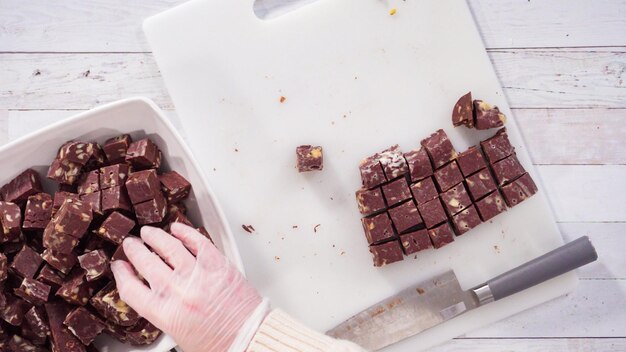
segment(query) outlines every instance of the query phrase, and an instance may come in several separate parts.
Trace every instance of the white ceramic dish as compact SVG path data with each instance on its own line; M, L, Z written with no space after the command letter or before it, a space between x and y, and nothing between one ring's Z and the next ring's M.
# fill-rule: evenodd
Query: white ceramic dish
M243 272L243 265L230 229L215 197L194 157L178 133L159 108L150 100L143 98L131 98L101 106L58 122L12 142L0 148L0 164L3 168L0 184L4 184L27 168L33 168L41 173L43 181L48 166L53 159L59 146L64 142L71 139L94 140L102 142L106 139L122 133L130 133L134 140L146 136L153 139L161 148L164 158L164 168L175 170L192 182L193 190L187 203L188 215L194 223L205 225L216 244L231 261ZM164 352L176 346L171 336L162 336L155 344L141 348L124 345L112 338L103 335L96 340L97 347L103 352L154 351ZM56 189L52 182L44 181L44 188L51 193Z

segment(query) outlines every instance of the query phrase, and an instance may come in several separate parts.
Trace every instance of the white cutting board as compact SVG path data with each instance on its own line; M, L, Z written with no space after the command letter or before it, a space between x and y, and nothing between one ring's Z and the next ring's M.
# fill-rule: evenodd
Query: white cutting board
M455 243L382 268L373 268L353 194L360 184L358 160L398 142L405 151L418 146L420 140L439 128L444 128L459 151L493 133L451 127L450 114L456 99L471 89L475 96L496 104L511 118L511 112L464 0L322 0L266 22L254 16L252 0L195 0L146 20L144 28L195 155L205 169L235 233L249 280L273 303L314 328L325 331L368 306L412 284L452 268L466 290L563 243L544 192L457 239ZM483 307L392 347L387 351L416 351L432 346L566 293L575 287L576 276L568 274L505 300ZM295 147L301 144L316 144L324 146L324 171L300 174L295 169ZM537 178L513 118L506 124L523 165ZM250 235L241 229L242 224L252 224L257 231ZM388 12L395 6L397 13L392 16Z

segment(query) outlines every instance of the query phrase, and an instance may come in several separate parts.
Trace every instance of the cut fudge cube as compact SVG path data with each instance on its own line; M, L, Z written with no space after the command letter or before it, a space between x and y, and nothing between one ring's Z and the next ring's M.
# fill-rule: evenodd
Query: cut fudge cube
M128 164L123 163L102 167L100 170L100 186L102 190L118 186L123 186L125 183L130 173L130 168Z
M50 332L50 340L53 347L53 351L64 352L86 352L86 348L69 330L63 323L66 317L73 308L64 302L57 302L53 303L48 303L44 306L49 320Z
M396 180L382 186L382 191L388 206L392 206L401 202L407 199L411 198L412 194L405 178L400 178Z
M0 223L2 226L2 233L0 237L0 243L9 241L13 240L19 236L21 232L20 226L22 221L21 210L17 204L10 202L0 201Z
M8 259L5 254L0 252L0 283L4 282L7 279L8 275Z
M91 344L97 336L101 334L104 329L104 325L98 318L83 307L77 307L68 314L64 320L63 324L85 345Z
M63 284L64 280L64 274L60 273L53 269L53 267L48 264L45 264L40 271L36 279L39 281L51 286L51 288L55 290Z
M188 197L191 189L191 185L185 178L175 171L171 171L163 174L159 176L159 180L161 184L161 189L166 198L169 203L175 203L185 199Z
M47 174L47 178L62 184L70 185L74 185L78 178L82 169L82 165L74 163L68 160L62 160L57 158L53 161L48 170Z
M76 265L78 261L77 256L73 253L63 253L57 252L51 249L45 249L42 255L43 260L47 262L51 266L62 273L66 274L70 272L72 268Z
M2 245L3 252L7 255L11 255L15 254L21 250L25 242L25 239L23 234L21 234L7 242L4 242Z
M4 295L5 300L6 300L4 305L0 307L0 318L10 325L15 326L21 326L26 312L28 308L28 303L17 297L7 292Z
M435 169L439 168L444 165L453 160L457 157L457 153L454 148L447 135L441 128L427 138L421 141L421 144L426 150L431 159Z
M26 321L24 320L21 326L20 325L21 332L21 336L25 339L29 341L33 344L38 346L42 346L46 344L47 340L47 336L40 336L34 333ZM43 349L39 351L48 351L47 349Z
M501 188L504 197L509 207L513 207L522 202L533 195L538 191L537 187L530 175L526 173L511 183Z
M400 240L405 254L408 255L413 254L420 251L428 249L433 248L431 240L426 229L421 229L416 231L401 235L400 236Z
M489 162L492 164L513 154L515 149L511 144L509 140L508 135L505 128L502 128L495 133L495 135L486 140L482 141L480 144L482 148L484 154Z
M34 305L41 305L48 301L48 298L51 290L50 286L34 279L26 278L22 282L20 287L14 290L15 295Z
M385 265L404 260L402 248L398 240L395 240L381 244L375 245L371 245L369 248L373 258L373 262L375 267L381 267Z
M442 167L434 172L434 176L438 186L442 193L446 191L458 183L463 181L463 177L459 169L456 161L452 161L452 162Z
M403 233L407 231L423 224L422 218L421 217L416 206L412 200L408 201L388 210L388 212L394 226L398 233Z
M467 177L475 172L484 168L487 166L486 162L479 148L475 146L472 146L465 151L459 154L457 160L458 165L463 175L463 176Z
M67 160L74 163L84 166L93 155L94 153L93 149L94 147L93 143L86 142L82 141L68 141L60 147L57 157L62 160Z
M125 216L118 212L115 211L109 215L96 232L97 235L113 243L117 244L121 244L124 238L128 236L130 232L135 226L135 221Z
M526 171L520 163L515 154L514 154L491 165L493 172L498 183L498 185L502 186L514 180L523 175Z
M412 184L410 188L415 199L418 205L423 204L429 201L438 197L438 193L432 177L427 177L427 178Z
M109 258L103 250L94 250L78 257L79 262L81 267L85 270L85 277L87 281L93 281L107 275L109 266Z
M152 169L131 173L126 182L126 190L132 204L138 204L155 198L156 195L161 193L160 182L156 170Z
M449 223L446 222L438 226L429 230L428 232L434 247L435 248L440 248L454 241L454 234L452 229Z
M186 225L192 227L194 226L192 222L187 218L185 214L178 212L178 213L171 215L173 216L168 216L167 220L167 224L162 228L167 232L170 232L170 228L172 223L176 223L176 222L185 224Z
M77 183L77 190L79 194L88 194L100 191L100 174L98 170L94 170L87 173L82 174L79 179Z
M370 189L378 186L387 181L382 166L379 161L379 154L374 155L364 159L360 162L359 167L361 177L364 188Z
M29 327L31 332L39 339L39 341L43 340L45 344L45 341L50 334L50 330L47 317L46 317L42 307L33 306L25 313L24 318Z
M406 174L409 170L403 155L400 150L398 145L394 145L389 148L383 151L379 155L379 160L382 167L387 180L391 180Z
M139 316L133 309L120 299L119 293L113 282L110 282L90 300L91 305L104 317L108 320L118 325L126 327L135 325L139 321Z
M126 191L125 186L117 186L106 189L101 192L101 201L102 211L105 212L113 210L124 211L131 211L131 205Z
M135 345L148 345L153 343L160 336L162 332L156 327L145 319L141 318L136 325L126 330L126 336L130 344Z
M128 134L123 134L106 140L103 146L103 150L109 163L113 164L123 162L125 161L126 154L129 147L132 142L132 137Z
M0 196L4 201L16 203L23 205L27 200L29 196L43 192L38 172L31 169L27 169L13 179L6 185L0 189Z
M152 140L146 138L132 143L128 147L125 160L132 165L135 169L139 170L152 168L157 170L160 166L162 157L161 152L157 146Z
M79 196L80 201L87 204L91 207L92 215L97 216L103 215L104 211L103 213L101 202L101 192L96 192L87 194L83 194Z
M56 213L66 201L71 203L79 200L79 195L77 194L64 191L60 191L56 193L55 192L53 203L52 211L52 215L55 215Z
M374 216L369 218L363 218L362 223L367 240L368 244L372 244L379 243L386 240L391 238L395 235L392 227L392 223L387 213L386 212Z
M51 218L53 201L51 196L46 193L39 193L28 197L24 214L23 229L30 230L43 230L49 222Z
M51 231L51 234L64 234L79 239L85 234L93 218L91 205L85 202L79 201L70 202L65 202L54 216L46 228L46 231Z
M137 220L140 225L145 225L158 223L164 220L167 210L167 204L164 197L163 197L160 192L155 196L155 198L139 204L135 204L134 206L135 213Z
M32 342L21 336L14 334L8 341L8 347L9 351L22 352L44 352L47 350L42 347L40 347L32 343Z
M407 164L409 168L410 178L412 182L418 181L432 175L433 171L432 165L428 154L424 148L419 148L421 149L414 150L404 154L405 159Z
M483 221L487 221L491 219L502 212L506 211L506 207L505 202L500 193L496 190L477 202L475 204L480 216Z
M375 188L370 190L363 188L356 191L356 198L358 207L360 213L364 215L368 215L376 213L381 211L385 209L385 202L380 188Z
M96 291L103 285L98 281L90 282L86 281L84 271L79 268L75 268L68 276L67 280L63 284L55 294L70 304L83 306L87 304Z
M52 222L50 222L44 231L43 236L43 246L48 249L54 250L56 252L63 254L70 254L78 244L78 239L74 237L60 233L53 232L53 226L51 226Z
M466 178L467 188L473 200L476 201L480 199L484 196L492 192L498 188L490 173L488 169L484 169Z
M42 263L42 259L38 253L28 246L24 245L20 251L16 254L11 264L11 268L13 272L17 274L22 278L33 278L37 272Z
M439 198L436 198L432 200L417 206L427 228L431 228L443 222L447 219L446 213L443 207Z
M467 208L452 217L452 221L454 225L456 231L456 235L459 236L465 233L473 228L477 226L482 222L478 213L473 204Z
M471 92L469 92L462 96L456 103L453 109L452 114L452 122L455 127L458 126L465 125L469 128L474 128L474 123L472 97Z
M446 209L451 216L461 211L471 205L472 203L470 198L463 183L461 182L451 188L447 191L441 194L441 202L445 205Z
M323 150L321 146L301 145L296 148L296 161L298 172L318 171L323 170Z
M475 128L478 130L484 130L503 126L506 121L506 116L500 112L497 106L493 106L490 104L481 100L474 100L475 122Z

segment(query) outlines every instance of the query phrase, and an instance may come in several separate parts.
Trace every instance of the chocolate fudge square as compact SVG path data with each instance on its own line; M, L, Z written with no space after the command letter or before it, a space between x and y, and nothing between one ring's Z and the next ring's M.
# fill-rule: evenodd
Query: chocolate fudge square
M404 260L402 248L400 244L396 239L392 241L377 245L370 245L370 251L372 255L375 268L376 267L381 267L385 265Z
M43 192L43 190L39 176L37 172L31 169L27 169L21 173L0 189L0 199L9 202L17 203L23 205L27 200L29 196Z
M381 211L386 208L385 203L382 192L380 188L375 188L370 190L363 188L356 191L356 198L359 211L362 215L368 215L376 213Z
M64 321L64 325L85 345L91 344L96 337L104 330L104 325L98 318L83 307L77 307L67 315Z
M408 255L424 250L429 249L433 247L430 237L426 229L421 229L416 231L401 235L400 236L400 240L405 254Z
M127 194L125 186L115 186L101 191L101 203L102 211L105 212L113 210L124 211L131 211L131 206L130 201Z
M30 247L25 245L24 245L20 251L16 254L10 267L14 273L18 275L22 278L33 278L37 272L43 261L39 254Z
M166 197L167 203L175 203L183 200L187 198L191 190L191 184L181 175L175 171L170 171L158 176L161 184L161 189Z
M401 176L407 174L409 170L408 166L401 151L400 150L398 145L394 145L389 148L383 151L379 155L379 160L382 167L387 180L391 180Z
M423 204L429 201L438 197L438 193L434 182L432 177L428 177L413 184L410 187L413 195L418 205Z
M48 321L47 317L46 317L42 307L33 306L26 312L24 318L30 329L34 335L45 342L46 338L49 336L50 332Z
M86 194L81 194L79 197L80 201L86 203L91 207L92 213L94 216L98 216L103 215L104 211L102 209L101 196L101 192L99 191L97 192Z
M468 92L460 98L456 103L453 109L452 116L452 122L455 127L459 126L464 125L469 128L474 128L474 118L472 98L471 92Z
M446 212L443 207L439 198L436 198L424 204L418 205L418 209L427 228L432 228L441 223L447 220Z
M135 227L135 221L127 217L116 211L114 211L107 217L95 233L102 238L116 244L120 245L125 237L127 237L132 229Z
M54 232L53 227L50 222L44 231L43 236L43 245L45 248L53 250L60 253L67 254L71 253L78 244L78 239L72 236L57 232Z
M165 199L160 192L155 195L154 199L149 200L139 204L134 204L134 208L137 221L140 225L145 225L159 223L164 220L167 212L167 204Z
M473 228L477 226L482 222L478 213L474 205L470 205L469 207L458 213L452 217L452 221L454 225L456 231L456 235L459 236L465 233Z
M496 179L499 185L501 186L514 180L523 175L526 171L520 163L515 154L510 156L495 163L491 166Z
M502 212L506 211L506 207L505 202L500 193L496 190L477 202L475 204L480 216L483 221L487 221L491 219Z
M296 156L297 166L298 172L319 171L323 170L323 150L321 146L302 145L296 148Z
M42 259L48 263L52 267L64 274L68 274L71 270L78 262L77 256L73 253L62 253L49 249L45 249L42 255Z
M85 279L90 282L98 279L105 276L108 272L109 264L109 258L103 250L99 249L97 250L93 250L82 255L78 257L78 259L80 266L85 272Z
M387 213L386 212L374 216L369 218L363 218L362 223L368 244L374 244L379 243L391 238L395 235L392 227L392 223Z
M495 135L486 140L482 141L480 144L484 154L487 158L488 162L492 164L513 154L515 149L511 144L509 140L508 135L505 128L502 128L495 133Z
M67 280L61 286L55 295L61 298L70 304L83 306L87 304L89 300L94 294L96 290L100 288L104 284L100 281L87 282L85 278L85 272L80 268L76 267L68 276Z
M434 247L435 248L440 248L454 241L454 236L453 231L449 223L446 222L438 226L429 230L428 232Z
M421 180L427 177L432 175L433 171L432 165L429 157L425 149L422 146L422 148L405 153L404 157L409 168L410 179L412 183L413 182Z
M412 200L408 201L388 210L389 215L395 228L398 233L403 233L411 229L423 224L422 219L416 206Z
M128 147L125 160L133 166L137 170L141 170L150 168L155 169L160 168L162 156L161 152L157 146L152 140L147 138L133 142Z
M50 286L55 291L63 284L64 280L64 275L54 270L50 265L47 264L42 267L36 279L39 281L44 283Z
M24 315L28 308L29 304L20 298L17 297L8 292L6 292L4 296L5 300L3 307L0 311L0 319L4 320L8 324L19 327L22 323L24 319Z
M50 332L50 340L52 345L56 347L56 351L71 352L84 352L86 351L84 346L67 328L63 323L66 317L72 309L72 307L64 302L58 300L57 302L45 304L45 310L49 320Z
M463 177L459 169L456 161L453 161L448 164L442 167L434 172L435 179L439 188L442 193L446 191L458 183L463 181Z
M486 162L478 146L472 146L465 151L459 154L457 160L458 165L463 175L463 176L467 177L475 172L484 168L487 166Z
M440 195L442 202L451 216L461 211L471 205L472 203L470 198L463 183L461 182Z
M21 230L21 225L22 221L21 210L17 204L9 202L0 201L0 224L2 228L2 232L0 235L0 243L9 242L16 239L20 236Z
M79 199L79 195L77 194L65 191L60 191L55 193L53 201L52 211L52 215L55 215L56 213L61 207L65 202L70 202L78 201Z
M79 179L77 183L77 190L79 194L88 194L100 191L100 174L98 170L94 170L87 173L82 174Z
M501 188L503 194L508 206L513 207L522 202L533 195L538 191L537 187L530 175L527 173L511 183Z
M104 152L109 163L114 164L124 162L128 148L132 142L132 137L128 134L123 134L106 140L102 148Z
M457 153L454 148L447 135L441 128L427 138L421 141L421 145L424 147L431 159L433 164L436 169L444 165L457 157Z
M465 182L466 182L469 193L473 200L476 201L480 199L484 196L492 192L498 188L490 173L488 169L484 169L466 178Z
M474 123L477 130L484 130L503 126L506 121L506 116L502 113L500 111L497 106L493 106L490 104L481 100L474 100L474 107L475 119Z
M14 290L15 294L31 304L36 305L41 305L48 301L48 298L51 290L50 286L34 279L30 278L24 278L22 282L20 287Z
M107 189L112 187L121 186L125 185L127 179L130 173L130 168L128 164L122 163L108 166L101 168L99 173L100 177L100 187L102 190Z
M382 191L388 206L392 206L401 202L407 199L411 198L411 192L407 182L405 178L400 178L396 180L382 186Z
M132 204L138 204L155 198L156 195L161 193L161 185L156 170L152 169L150 169L132 173L128 178L126 182L126 190Z
M139 315L120 298L118 289L116 287L114 282L110 282L104 287L98 293L91 298L90 303L97 311L99 313L108 320L120 326L129 327L135 325L139 319Z
M43 230L49 222L52 216L52 211L53 199L48 193L39 193L28 197L28 199L24 213L24 220L22 226L23 229L28 230Z
M387 181L382 166L379 161L379 154L374 155L364 159L360 162L359 167L361 177L364 188L370 189L380 185Z

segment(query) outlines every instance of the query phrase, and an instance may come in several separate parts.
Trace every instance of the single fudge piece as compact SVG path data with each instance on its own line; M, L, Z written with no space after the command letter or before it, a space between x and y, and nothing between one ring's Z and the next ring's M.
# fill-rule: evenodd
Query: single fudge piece
M70 304L83 306L88 303L90 299L101 286L101 282L87 282L85 278L85 272L81 269L77 267L69 274L67 279L55 294Z
M514 180L523 175L526 171L520 163L515 154L510 156L495 163L491 165L493 172L498 183L498 185L502 186L507 183Z
M74 237L60 233L55 233L52 226L49 226L53 223L51 221L44 231L43 236L43 246L48 249L50 249L63 254L68 254L72 252L78 243L78 239Z
M453 109L452 116L452 122L455 127L458 126L465 125L469 128L473 128L474 124L473 109L471 92L469 92L462 96L456 103Z
M441 128L427 138L421 141L421 145L425 148L432 161L434 166L436 169L444 165L457 157L457 153L454 148L447 135Z
M54 270L53 267L47 264L42 267L36 279L41 282L45 283L55 290L63 284L65 276L61 273Z
M78 260L76 255L72 253L63 253L57 252L51 249L46 249L42 254L43 260L47 262L51 266L57 270L65 274L69 273L73 267L77 264Z
M100 191L100 174L98 170L95 170L81 175L77 183L77 190L79 194L88 194Z
M91 344L96 337L104 330L104 325L98 318L83 307L77 307L68 314L64 320L63 324L85 345Z
M459 169L456 161L452 161L452 162L442 167L434 172L435 179L439 188L443 193L458 183L463 181L463 177Z
M99 148L96 143L80 141L69 141L61 146L58 152L58 158L62 160L66 160L71 162L82 166L86 165L91 158L97 153L94 149L96 146Z
M418 209L427 228L431 228L447 220L447 216L439 198L434 199L426 203L418 205Z
M77 194L64 191L60 191L56 193L55 193L53 201L52 211L52 215L55 215L56 213L66 201L71 203L79 200L79 195Z
M57 158L53 161L48 170L47 174L47 178L48 178L62 184L69 185L74 185L80 174L82 167L82 165L74 163L68 160L62 160Z
M465 151L459 154L457 160L458 165L463 175L463 176L467 177L477 171L482 169L486 167L487 165L479 147L473 146Z
M65 202L54 216L46 228L46 231L51 231L52 234L64 234L79 239L85 234L93 218L91 205L85 202L79 201L70 202Z
M359 165L360 174L364 188L370 189L380 185L387 181L382 166L379 161L379 154L374 155L362 160Z
M362 223L368 243L368 244L372 244L379 243L393 237L394 234L391 220L386 212L369 218L363 218Z
M130 307L126 303L120 299L119 293L113 282L110 282L90 300L91 305L105 318L119 325L127 327L135 325L139 319L139 315Z
M86 348L69 330L63 323L66 317L72 309L72 307L63 302L57 302L53 303L48 303L44 306L49 320L50 332L50 338L52 346L54 346L53 351L64 352L86 352Z
M34 343L21 336L17 335L13 335L8 341L8 350L16 352L43 352L47 351L47 350L34 344Z
M116 211L111 213L96 232L97 235L107 240L116 244L121 244L124 238L128 236L130 232L135 226L135 221L127 217Z
M362 188L356 191L356 197L357 203L360 213L364 215L368 215L376 213L381 211L385 209L385 202L380 188L375 188L370 190Z
M433 169L428 154L424 148L419 148L421 149L411 151L404 154L405 159L407 164L409 168L410 178L412 182L418 181L424 178L432 175Z
M109 163L113 164L123 162L125 161L126 154L129 147L132 142L132 137L128 134L123 134L106 140L103 146L103 150Z
M323 170L323 150L321 146L302 145L296 148L297 168L299 172L318 171Z
M400 241L402 245L405 254L408 255L413 254L419 251L425 250L433 247L430 237L426 229L422 229L416 231L401 235L400 236Z
M389 264L403 260L403 253L402 248L398 240L394 240L392 241L377 245L371 245L369 249L372 255L375 268L376 267L381 267L385 265Z
M495 135L486 140L482 141L480 144L485 155L488 161L492 164L513 154L515 150L511 144L509 140L508 135L505 128L501 128L503 129L498 130Z
M471 229L477 226L482 222L476 209L473 204L467 208L457 214L453 216L452 220L456 231L456 235L459 236L465 233Z
M99 181L100 183L100 187L102 190L118 186L123 186L125 183L130 173L130 169L128 164L123 163L121 164L117 164L104 167L101 168L99 173L100 177Z
M193 224L186 215L181 212L177 212L177 213L171 215L167 217L167 223L163 228L166 232L170 232L170 228L172 223L182 223L188 226L193 227L195 226Z
M18 275L23 278L33 278L37 272L42 263L42 259L38 253L28 246L24 245L20 251L16 254L11 265L12 271Z
M46 317L42 307L32 306L26 313L24 317L25 320L33 334L41 340L45 341L50 334L50 330L47 317Z
M411 198L411 192L409 187L405 178L400 178L396 180L382 186L382 190L386 201L389 206L397 204L407 199Z
M22 281L20 288L15 289L15 295L20 297L26 301L34 305L41 305L47 302L51 290L50 286L34 279L26 278Z
M8 275L8 260L5 254L0 252L0 283L4 282L7 279Z
M125 160L131 164L135 169L139 170L151 168L156 169L160 168L162 155L160 150L152 140L147 138L131 143L128 148Z
M411 190L414 197L418 205L423 204L429 201L438 197L438 193L434 182L432 177L428 177L411 185Z
M175 203L185 199L188 197L191 189L191 185L185 178L175 171L171 171L163 174L159 176L159 180L161 184L161 189L166 198L169 203Z
M23 323L24 315L28 308L28 303L21 299L7 292L4 294L5 302L3 306L0 306L0 318L10 325L15 326L19 326Z
M0 201L0 223L2 226L2 233L0 237L0 243L5 242L11 241L15 239L19 236L21 232L21 228L20 228L22 220L21 211L18 205L14 203L10 202Z
M394 145L389 148L383 151L379 155L379 160L382 167L387 180L391 180L406 174L409 170L403 155L400 150L398 145Z
M46 193L39 193L28 197L24 214L23 229L32 230L43 230L49 222L51 218L53 201L51 196Z
M394 226L398 233L403 233L411 229L423 224L422 218L421 217L416 206L412 200L410 200L396 207L389 209L388 212Z
M475 128L478 130L484 130L503 126L506 121L506 116L500 112L497 106L493 106L481 100L474 100L475 122Z
M151 344L160 336L162 332L152 324L145 319L141 318L136 325L126 330L126 336L129 342L133 345L147 345Z
M21 327L21 333L22 337L29 341L34 345L36 345L40 347L46 344L47 340L47 336L40 336L33 332L29 325L25 322L24 321ZM47 349L43 349L39 350L32 350L35 351L40 351L45 352L50 351Z
M167 209L167 204L164 197L163 197L160 192L155 196L155 198L139 204L134 205L135 214L138 222L141 225L154 224L163 221L166 215Z
M457 213L471 205L472 203L470 198L463 183L461 182L440 195L441 200L449 214L451 216Z
M101 192L101 203L102 211L105 212L113 210L126 211L131 211L131 204L127 194L125 186L117 186L106 189Z
M126 189L132 204L138 204L155 198L156 195L161 193L161 189L159 179L156 170L150 169L132 173L126 182Z
M429 235L433 244L434 248L440 248L454 241L454 234L452 229L449 223L445 222L437 227L429 230Z
M101 196L101 192L94 192L96 193L83 194L79 196L80 201L87 204L91 207L92 214L95 216L99 216L104 214L104 211L102 209Z
M487 221L491 219L502 212L506 211L506 206L504 201L499 192L496 190L479 201L475 203L475 205L479 213L482 220Z
M108 273L109 264L109 260L107 254L102 250L95 250L77 257L81 267L85 270L85 277L88 282L93 281L98 279L104 276Z
M518 204L522 202L536 193L538 189L536 185L529 174L527 173L522 176L516 180L509 184L501 188L503 194L508 206L513 207Z
M498 188L490 173L488 169L484 169L466 178L466 182L468 190L473 200L476 201L480 199L484 196L492 192Z
M37 172L31 169L27 169L12 180L0 189L0 195L4 201L17 203L23 205L31 195L43 192L39 176Z

